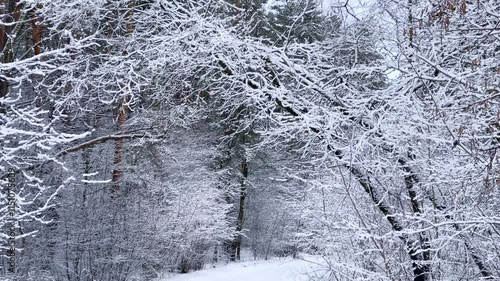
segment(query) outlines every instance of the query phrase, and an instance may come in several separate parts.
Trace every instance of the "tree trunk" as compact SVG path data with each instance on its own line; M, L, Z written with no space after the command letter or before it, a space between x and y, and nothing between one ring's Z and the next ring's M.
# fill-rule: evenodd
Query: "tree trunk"
M123 148L123 139L117 139L115 142L114 165L114 169L112 173L112 192L116 192L120 190L121 171L120 166L122 160ZM119 105L117 116L117 130L120 131L125 121L126 117L126 111L125 100L126 99L122 98Z
M11 25L20 18L20 8L18 4L19 0L7 0L6 4L4 0L3 0L0 3L5 7L2 11L3 18L6 25L0 28L0 49L2 57L0 58L2 63L7 63L13 61L13 54L12 49L7 45L9 38L8 38L14 29L15 25ZM8 93L9 83L5 80L0 80L0 98L5 97Z
M413 280L416 281L425 281L429 280L429 266L426 261L426 251L421 251L424 247L420 241L416 241L412 239L405 234L402 234L398 236L406 246L406 250L412 262ZM353 167L348 167L363 188L370 196L379 209L384 215L394 231L401 232L404 230L403 226L397 221L396 217L392 212L389 206L386 205L380 197L367 177L359 170Z
M122 161L123 149L123 139L118 139L115 143L114 169L112 173L112 192L116 192L120 190L120 182L122 173L120 167L119 167ZM121 130L126 119L126 98L122 97L120 101L118 106L117 121L117 131ZM128 10L126 17L127 18L126 27L126 35L129 36L133 32L134 26L132 22L133 9L135 2L133 0L128 3L129 12ZM121 87L122 89L125 87Z
M417 247L412 249L414 251L409 254L418 255L419 257L420 263L414 264L414 273L417 274L416 276L422 276L420 280L427 280L430 272L430 262L429 241L428 237L426 237L425 233L419 233L419 243ZM399 158L398 162L405 173L404 178L406 189L408 193L411 203L413 212L418 216L423 215L420 205L417 199L417 194L415 189L415 185L419 182L417 176L403 158ZM409 152L409 156L412 160L414 158ZM419 270L415 273L416 266ZM416 254L415 252L420 252L420 254Z
M31 21L30 19L32 30L32 37L33 49L34 55L39 55L41 52L41 42L43 27L41 24L41 18L36 15L36 10L40 8L40 4L38 4L35 9L31 12Z
M241 238L242 240L241 232L243 228L245 209L245 202L247 194L247 187L248 169L248 165L247 160L248 159L244 158L241 165L240 170L242 177L242 181L240 191L240 196L238 213L236 230L237 234L232 244L232 251L230 259L233 261L240 260L241 256Z

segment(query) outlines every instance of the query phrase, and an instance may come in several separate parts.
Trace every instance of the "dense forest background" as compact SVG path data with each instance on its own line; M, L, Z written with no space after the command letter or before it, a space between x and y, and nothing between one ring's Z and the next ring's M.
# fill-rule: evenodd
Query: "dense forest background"
M305 253L323 256L330 273L324 280L500 280L500 4L499 0L376 0L362 8L350 1L187 0L0 0L0 242L3 252L0 263L0 280L89 281L151 280L164 271L186 272L203 268L206 263L239 260L243 249L259 259Z

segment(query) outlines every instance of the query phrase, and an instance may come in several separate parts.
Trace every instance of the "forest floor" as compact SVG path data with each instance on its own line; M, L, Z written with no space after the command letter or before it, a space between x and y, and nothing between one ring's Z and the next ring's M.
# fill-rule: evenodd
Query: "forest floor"
M249 261L219 265L214 268L210 268L186 274L181 274L173 276L160 278L156 281L305 281L318 279L328 273L321 264L321 258L309 256L301 259L284 258L280 259Z

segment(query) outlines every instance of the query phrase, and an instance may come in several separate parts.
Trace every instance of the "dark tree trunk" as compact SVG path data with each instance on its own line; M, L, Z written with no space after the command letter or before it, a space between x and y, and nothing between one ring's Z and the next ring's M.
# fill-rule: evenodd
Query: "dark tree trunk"
M32 37L33 49L34 55L39 55L41 52L41 44L43 27L41 24L41 18L36 15L36 9L40 8L40 5L37 5L35 9L32 11L31 16Z
M116 192L120 190L120 183L121 177L122 171L121 173L120 165L122 161L123 147L123 139L117 139L115 142L114 165L114 169L112 173L112 192ZM125 103L124 99L122 99L119 105L117 117L117 130L120 131L124 123L126 118Z
M427 263L428 255L424 249L428 246L422 244L422 241L416 241L402 233L399 237L406 246L406 250L412 262L413 280L416 281L425 281L429 280L429 264ZM373 202L377 205L379 209L384 215L394 231L398 232L402 232L404 229L401 224L397 221L396 217L391 210L389 206L385 204L376 191L367 177L357 169L353 167L348 167L353 175L354 175L360 184L370 196Z
M122 172L120 168L120 165L122 161L123 149L123 139L118 139L115 143L114 168L112 175L112 192L116 192L120 190L120 183ZM120 131L121 130L126 119L126 105L127 99L123 96L120 101L118 106L117 121L117 130ZM127 5L129 9L126 16L127 20L126 25L126 33L128 37L133 32L134 26L132 22L133 10L136 1L129 1Z
M13 62L13 56L12 49L7 44L9 39L9 35L13 32L15 25L10 24L19 19L20 15L20 8L18 4L19 0L7 0L6 2L3 0L0 3L3 7L2 12L4 22L8 24L0 27L0 47L1 55L0 62L4 63ZM8 93L9 84L8 81L0 79L0 98L5 97Z
M246 157L242 162L240 169L242 176L242 181L240 191L240 196L238 213L236 231L237 233L235 238L232 243L232 246L230 259L233 261L240 260L241 256L241 240L242 238L240 233L243 229L244 218L245 210L245 204L247 193L247 187L248 169L248 165Z

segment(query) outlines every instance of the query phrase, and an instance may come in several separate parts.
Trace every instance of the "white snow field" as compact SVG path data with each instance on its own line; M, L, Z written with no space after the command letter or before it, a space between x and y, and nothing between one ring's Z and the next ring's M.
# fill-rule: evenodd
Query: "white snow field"
M327 273L319 258L307 257L304 259L277 259L265 261L251 261L228 264L229 265L220 265L216 268L211 268L190 273L161 278L156 281L303 281L316 280Z

